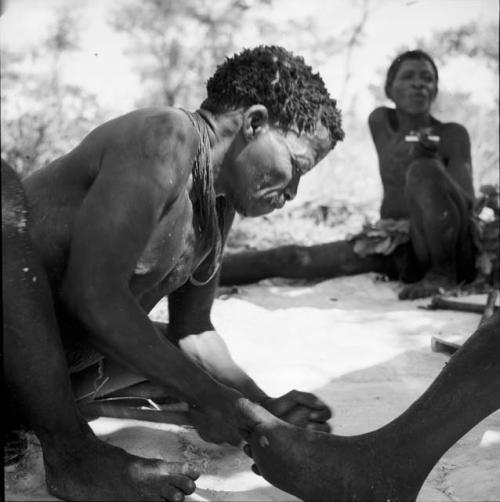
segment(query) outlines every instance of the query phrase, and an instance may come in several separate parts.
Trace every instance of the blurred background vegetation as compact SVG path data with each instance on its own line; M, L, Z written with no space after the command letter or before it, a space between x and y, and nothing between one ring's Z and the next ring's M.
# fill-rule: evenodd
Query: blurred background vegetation
M395 0L334 0L336 7L350 9L349 20L337 24L334 19L323 19L321 8L313 14L287 15L288 0L108 0L104 22L121 40L121 50L131 65L131 78L138 82L131 106L170 105L196 109L204 98L206 81L223 59L244 47L260 44L279 44L305 57L306 61L323 75L333 96L338 100L343 112L346 140L303 180L298 199L280 211L257 219L237 219L228 248L263 247L294 242L308 244L341 238L360 229L365 219L376 219L381 193L376 157L366 123L370 107L388 104L383 92L385 72L392 59L403 50L420 47L436 58L441 75L440 90L433 112L438 119L462 123L471 135L475 186L498 182L499 151L498 96L498 18L468 21L425 32L410 40L395 35L389 50L380 51L374 75L364 79L359 67L373 58L373 40L366 35L376 23L383 23L376 13L384 8L389 12ZM99 92L84 83L85 78L68 78L68 69L81 53L90 50L81 38L88 26L89 3L72 1L49 2L50 20L42 38L32 45L19 47L6 37L2 37L1 52L2 155L23 177L73 148L92 128L104 121L127 111L100 99ZM439 8L446 0L428 1L429 16L440 16ZM470 93L476 83L481 88L496 90L479 99ZM11 0L12 8L33 6L33 0ZM385 18L388 32L398 19ZM2 19L4 25L13 21L7 10ZM488 1L467 0L480 8ZM409 16L416 0L407 2ZM98 51L86 56L98 58ZM469 68L479 68L480 72L471 72Z

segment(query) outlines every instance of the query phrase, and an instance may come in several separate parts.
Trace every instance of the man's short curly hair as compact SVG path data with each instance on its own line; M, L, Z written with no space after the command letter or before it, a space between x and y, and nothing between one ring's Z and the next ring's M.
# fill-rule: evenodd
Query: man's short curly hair
M341 126L341 112L336 106L336 100L331 98L320 75L313 72L311 67L307 65L302 57L296 56L279 46L260 46L252 49L246 49L230 58L217 67L216 73L207 81L207 98L201 106L216 113L240 107L247 107L257 104L266 106L270 120L286 131L295 125L300 131L314 132L318 117L323 125L329 130L333 145L345 136Z
M409 60L421 60L429 62L433 69L435 74L436 84L436 94L437 92L437 86L439 78L438 70L434 60L429 54L421 50L415 50L407 51L397 56L390 65L387 72L385 85L384 88L386 96L391 99L390 93L392 84L399 69L404 61Z

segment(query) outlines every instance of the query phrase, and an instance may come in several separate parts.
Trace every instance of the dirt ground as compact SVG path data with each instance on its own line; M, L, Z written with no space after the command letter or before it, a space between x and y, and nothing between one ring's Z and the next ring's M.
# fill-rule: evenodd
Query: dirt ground
M371 431L393 419L423 392L448 360L448 356L430 351L430 340L433 335L452 335L462 340L473 332L479 321L479 315L446 311L431 311L418 309L429 300L402 302L397 300L397 287L394 283L378 282L374 274L325 281L313 285L299 282L265 281L255 285L222 291L214 305L213 321L228 344L236 361L271 395L280 395L294 388L314 392L331 405L335 412L332 424L335 434L350 435ZM198 489L189 501L261 501L296 500L291 496L273 487L250 470L251 461L237 448L204 443L192 428L121 419L100 418L90 424L102 439L134 453L149 457L162 457L170 461L197 460L204 472L197 483ZM500 412L496 412L473 429L446 453L431 472L419 495L419 501L500 501ZM48 494L45 488L40 450L35 440L22 464L5 469L5 500L57 500ZM166 304L160 304L152 314L153 318L166 320ZM485 302L485 296L467 297L467 301Z

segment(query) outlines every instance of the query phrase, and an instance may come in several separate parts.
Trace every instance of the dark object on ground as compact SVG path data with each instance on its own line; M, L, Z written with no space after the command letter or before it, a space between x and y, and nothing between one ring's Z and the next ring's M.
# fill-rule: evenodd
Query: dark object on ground
M474 313L483 314L485 310L485 306L480 304L468 302L464 302L452 300L439 296L434 296L432 299L430 304L422 308L429 310L435 310L439 309L444 310L451 310ZM494 306L494 302L490 307L493 314L493 311L500 309L500 307ZM487 306L490 305L488 301Z
M498 295L498 290L493 290L488 295L485 308L477 304L459 302L447 300L445 298L435 297L432 300L431 306L427 307L429 309L436 309L441 308L453 310L468 311L472 310L464 310L474 308L474 312L480 313L480 310L475 308L480 306L483 310L480 325L489 319L499 307L495 307L495 303ZM431 336L431 350L434 352L442 352L451 355L455 353L460 348L461 344L436 336Z

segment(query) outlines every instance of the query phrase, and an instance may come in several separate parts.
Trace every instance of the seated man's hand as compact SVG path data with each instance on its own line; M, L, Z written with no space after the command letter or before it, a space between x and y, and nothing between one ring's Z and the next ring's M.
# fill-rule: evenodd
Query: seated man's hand
M330 432L331 428L327 421L332 417L332 413L329 407L322 401L312 394L293 390L278 398L268 398L261 402L260 405L277 417L291 424L311 430L315 430L325 432Z
M418 133L418 143L415 144L415 147L417 156L422 157L434 158L439 157L440 138L437 136L432 134L430 130L424 129Z

